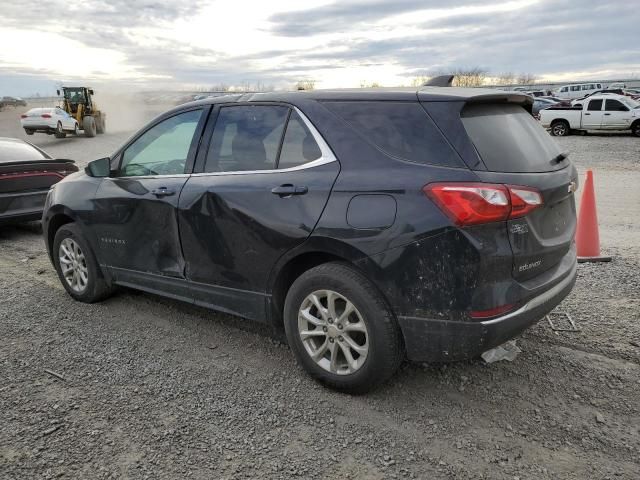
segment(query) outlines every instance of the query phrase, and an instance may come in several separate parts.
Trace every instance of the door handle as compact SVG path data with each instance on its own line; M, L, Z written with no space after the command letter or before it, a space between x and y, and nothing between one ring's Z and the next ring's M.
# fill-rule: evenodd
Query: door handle
M157 197L161 197L174 195L176 193L172 190L170 190L165 187L161 187L156 189L151 190L151 193Z
M606 116L612 115L609 113L604 113L605 117Z
M592 115L590 113L586 113L583 115Z
M308 187L304 186L297 186L290 184L285 184L275 187L271 190L272 193L280 196L281 197L286 197L294 195L302 195L308 193Z

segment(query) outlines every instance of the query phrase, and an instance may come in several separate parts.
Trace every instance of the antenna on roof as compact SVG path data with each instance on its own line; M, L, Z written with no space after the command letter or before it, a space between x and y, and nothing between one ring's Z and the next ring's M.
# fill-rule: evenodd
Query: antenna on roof
M455 76L453 75L442 75L431 78L423 84L423 86L442 87L451 87L453 80Z

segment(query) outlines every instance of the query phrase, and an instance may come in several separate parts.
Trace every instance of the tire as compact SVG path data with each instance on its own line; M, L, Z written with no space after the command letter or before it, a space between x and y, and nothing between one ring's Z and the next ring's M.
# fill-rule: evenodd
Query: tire
M74 135L76 136L80 136L80 129L78 124L77 121L74 125Z
M640 137L640 121L636 121L631 127L631 131L634 136L639 137Z
M83 127L84 133L86 137L95 137L97 132L96 131L96 122L94 118L94 117L89 116L85 116L83 119Z
M26 134L29 135L33 135L34 133L34 131L30 129L26 129L26 128L24 129Z
M62 284L71 297L81 302L92 303L105 299L113 293L113 288L107 283L88 243L84 238L78 226L74 223L68 223L59 228L55 235L52 250L52 256L56 271ZM70 272L65 276L66 271Z
M58 123L55 130L54 135L57 138L65 138L66 136L66 134L63 129L62 126L61 122L58 122Z
M563 120L556 120L551 125L551 135L556 136L568 136L570 133L570 127L567 121Z
M314 379L333 389L355 394L365 393L390 378L396 371L404 357L401 334L393 314L376 288L365 276L347 264L332 262L312 268L296 279L287 293L284 309L284 322L288 342L299 363ZM355 308L345 319L343 314L348 302ZM335 319L331 318L330 301L334 306ZM312 295L320 302L323 310L318 309ZM308 332L303 343L300 331ZM318 354L318 360L312 359L312 353ZM352 362L347 361L346 350L349 354ZM308 322L309 317L316 323ZM333 350L337 351L334 360Z
M106 130L105 118L102 115L98 117L97 116L96 129L97 134L103 134L107 131Z

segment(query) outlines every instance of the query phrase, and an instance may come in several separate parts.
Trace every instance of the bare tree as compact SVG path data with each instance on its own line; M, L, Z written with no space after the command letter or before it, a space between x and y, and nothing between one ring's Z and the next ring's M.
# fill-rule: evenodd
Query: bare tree
M471 67L455 68L449 73L455 76L453 82L453 86L464 87L478 87L483 85L488 74L488 70L484 68L476 66L477 67Z
M515 84L516 83L523 85L530 85L535 84L537 80L537 76L533 74L529 73L521 73L517 76Z
M515 75L511 72L502 72L504 73L499 73L495 78L495 82L499 85L510 85L514 84L515 80Z
M364 80L360 82L360 88L378 88L382 86L377 82L375 81L368 83Z

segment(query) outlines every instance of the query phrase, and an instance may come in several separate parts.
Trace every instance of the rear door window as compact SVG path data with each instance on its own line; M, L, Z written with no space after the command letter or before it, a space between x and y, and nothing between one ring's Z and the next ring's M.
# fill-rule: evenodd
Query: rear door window
M597 99L599 100L591 100L589 103L587 110L592 111L600 111L602 107L602 103L603 103L602 99Z
M419 102L361 101L349 102L324 102L325 106L348 123L366 140L388 155L399 159L421 164L441 165L452 167L464 167L462 161L445 139L422 107Z
M546 131L539 124L532 115L519 105L506 104L469 104L463 109L461 114L462 122L467 133L488 170L499 172L541 172L557 170L565 167L567 163L552 161L562 152Z
M289 107L268 105L257 105L255 106L229 106L221 108L217 118L209 148L205 165L205 172L255 171L276 169L277 156L289 111Z
M304 121L296 111L292 111L288 123L282 146L278 164L279 169L290 168L298 166L318 159L323 155L311 132Z

